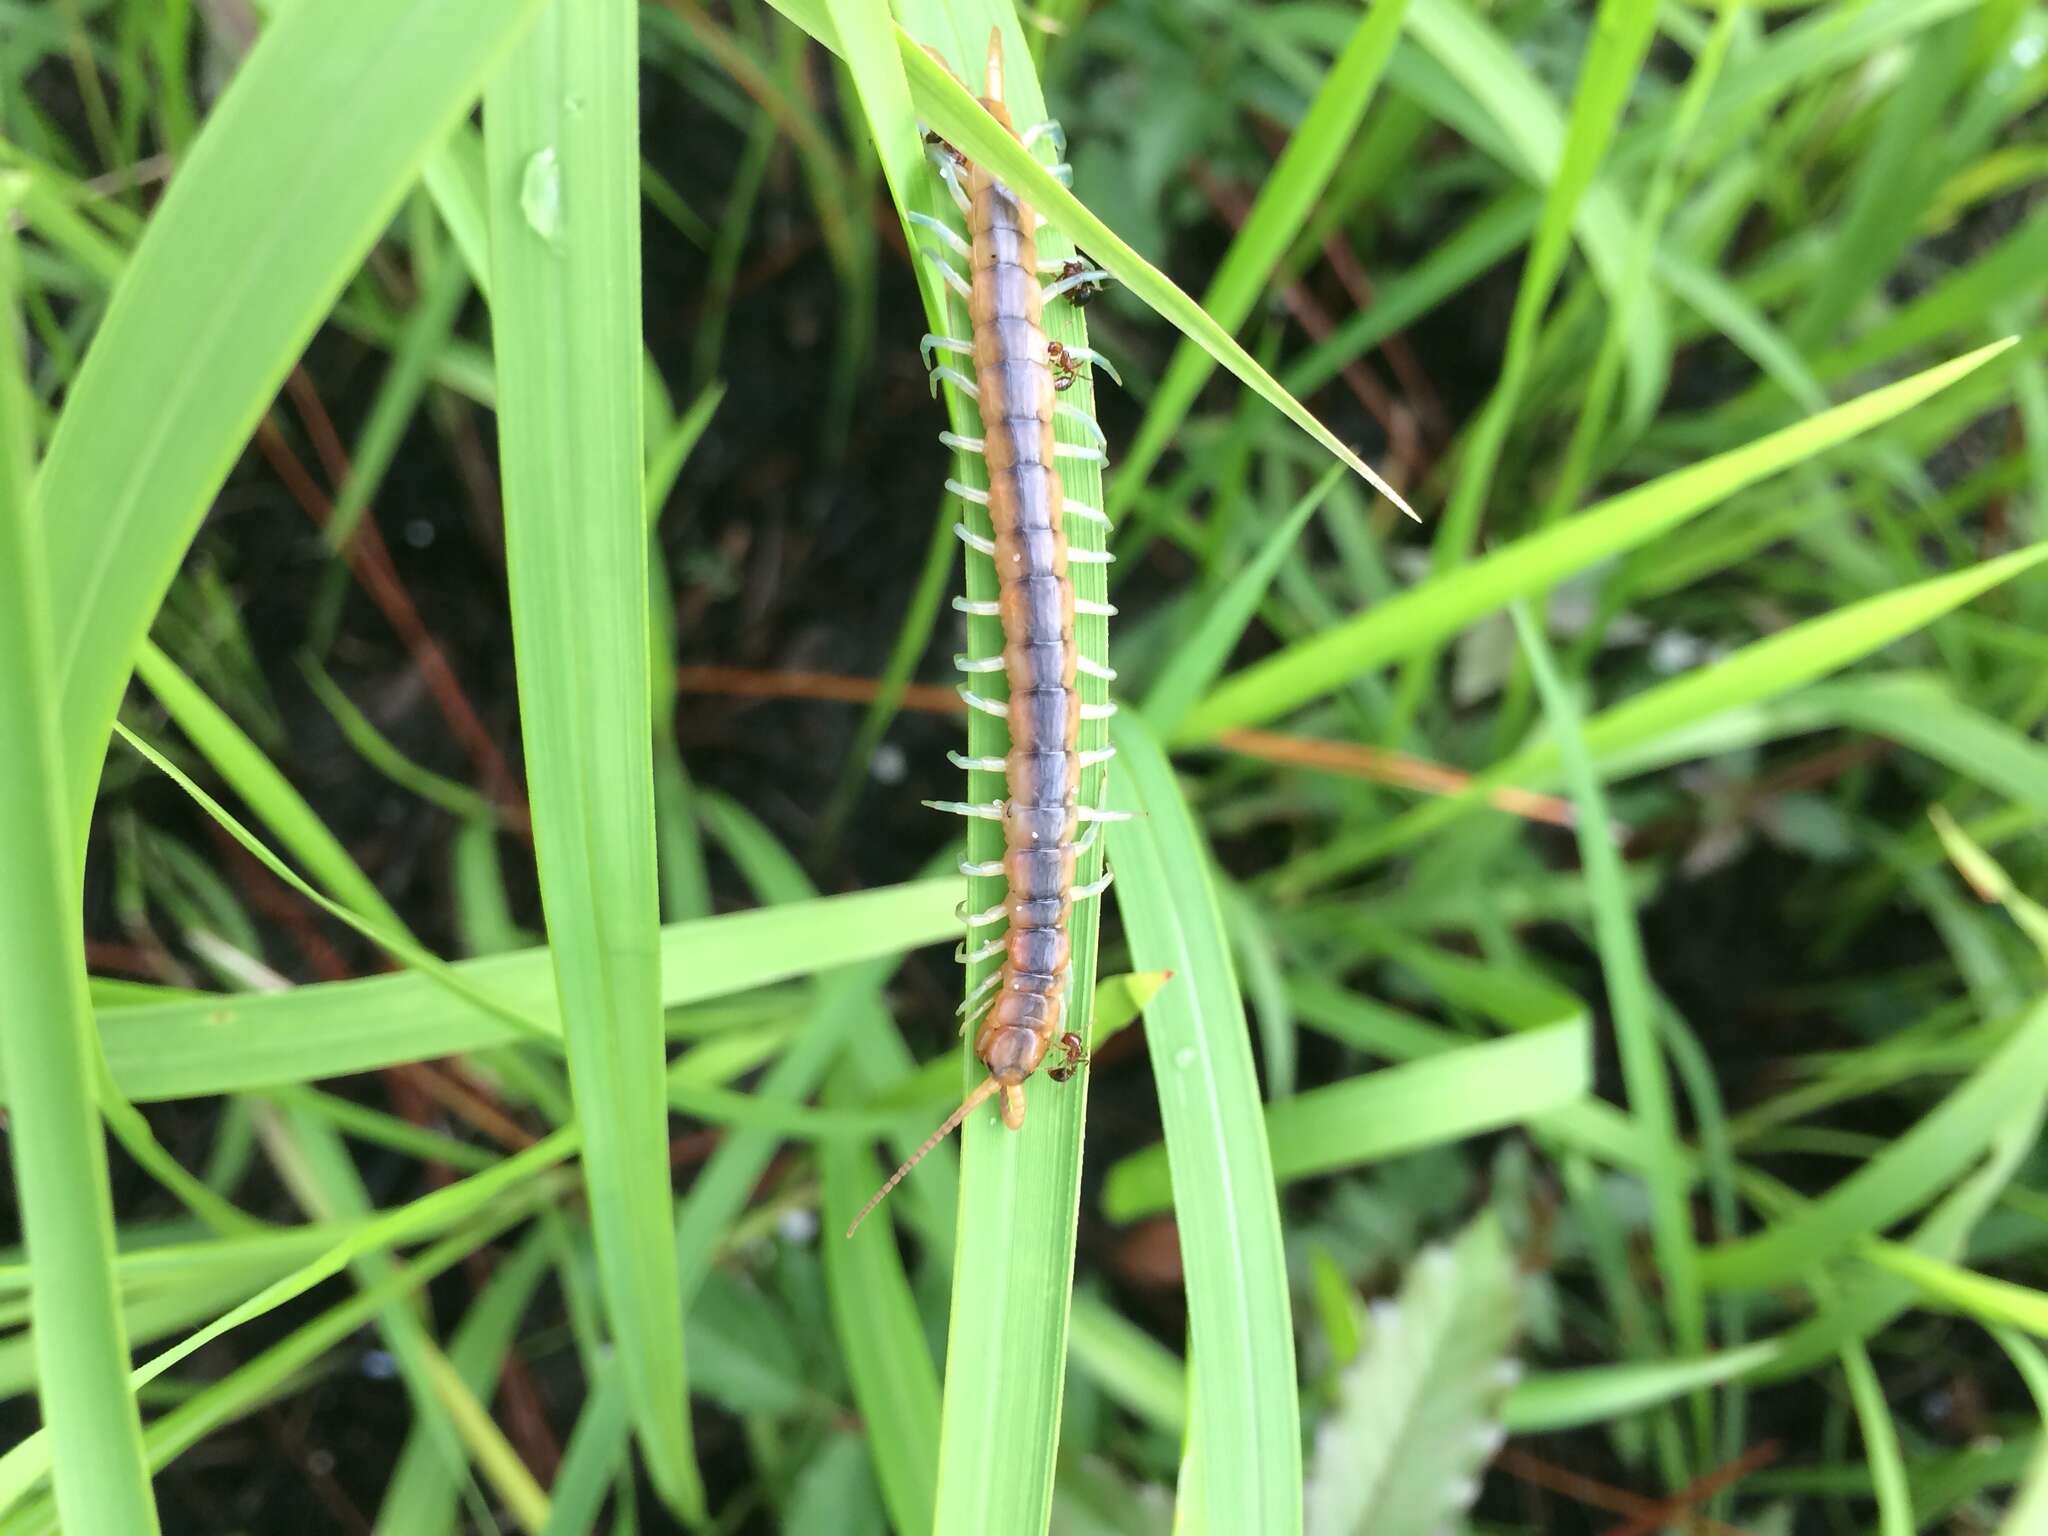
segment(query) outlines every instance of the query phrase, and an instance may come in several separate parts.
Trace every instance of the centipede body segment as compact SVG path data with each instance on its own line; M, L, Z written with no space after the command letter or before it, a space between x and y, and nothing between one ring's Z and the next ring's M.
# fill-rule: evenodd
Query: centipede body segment
M1005 847L1000 862L962 867L969 874L1002 875L1007 891L1001 904L967 918L970 932L1001 926L999 936L960 952L970 963L1000 955L1000 966L971 994L961 1010L989 1076L877 1194L855 1227L922 1156L982 1102L999 1095L1002 1118L1013 1130L1024 1124L1024 1085L1059 1043L1065 1055L1049 1075L1063 1082L1081 1063L1082 1041L1066 1031L1074 904L1100 894L1108 879L1076 887L1076 867L1105 812L1080 804L1083 769L1108 759L1113 749L1082 750L1082 721L1107 717L1114 706L1085 704L1078 679L1113 675L1082 657L1075 639L1077 604L1071 566L1108 557L1069 546L1068 517L1107 523L1103 513L1066 497L1060 460L1101 459L1101 435L1092 418L1061 399L1086 364L1107 365L1086 348L1050 342L1041 326L1046 300L1036 242L1039 216L991 172L937 144L934 151L968 225L965 239L938 221L916 217L941 243L925 249L968 306L970 338L927 336L924 350L935 383L945 379L975 398L983 431L978 441L942 434L955 450L980 453L987 470L986 492L949 481L954 492L987 508L989 536L958 528L969 548L993 561L998 596L992 604L957 603L963 610L999 619L1004 640L1000 657L957 659L966 674L1002 672L1008 697L998 701L963 687L968 704L1005 720L1010 744L1003 758L954 758L960 766L1002 773L1005 797L992 803L932 802L937 808L1001 822ZM982 105L1014 136L1017 132L1003 100L1000 38L992 36ZM1105 275L1072 260L1045 264L1061 294L1100 282ZM1059 443L1054 425L1063 416L1080 424L1096 446ZM971 379L942 359L948 353L971 361ZM952 269L952 257L965 257L967 273ZM1105 614L1106 603L1080 609Z

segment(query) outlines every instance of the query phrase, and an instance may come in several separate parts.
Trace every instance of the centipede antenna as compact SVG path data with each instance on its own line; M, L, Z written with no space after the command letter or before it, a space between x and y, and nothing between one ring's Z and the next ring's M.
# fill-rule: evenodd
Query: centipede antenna
M960 1126L967 1116L999 1091L1001 1086L993 1076L987 1078L964 1100L909 1158L887 1179L849 1225L846 1235L850 1240L859 1227L875 1209L931 1151Z
M948 351L972 356L972 343L934 333L927 333L920 339L919 350L921 359L928 370L932 365L932 354L938 351Z

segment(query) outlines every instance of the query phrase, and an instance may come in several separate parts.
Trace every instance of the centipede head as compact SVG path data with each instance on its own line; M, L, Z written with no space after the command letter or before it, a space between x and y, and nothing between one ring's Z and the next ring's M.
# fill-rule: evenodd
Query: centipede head
M981 1082L911 1156L896 1169L859 1212L847 1229L846 1236L850 1239L865 1220L929 1153L965 1121L972 1112L1000 1090L1004 1093L1003 1112L1005 1121L1014 1129L1021 1125L1023 1113L1022 1089L1012 1084L1007 1089L991 1075ZM1016 1104L1016 1118L1014 1122L1009 1118L1012 1094Z

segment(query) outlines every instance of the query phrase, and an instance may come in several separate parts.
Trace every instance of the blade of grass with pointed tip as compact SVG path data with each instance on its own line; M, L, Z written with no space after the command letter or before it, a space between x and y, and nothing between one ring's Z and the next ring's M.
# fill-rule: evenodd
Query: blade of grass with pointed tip
M1605 711L1586 724L1586 740L1597 764L1628 754L1663 735L1687 729L1716 714L1777 697L1868 656L2048 558L2048 542L1840 608L1753 643L1721 661L1649 689ZM1340 876L1423 838L1483 805L1486 793L1507 783L1541 785L1557 770L1556 745L1538 740L1477 777L1456 796L1426 804L1367 834L1338 840L1299 859L1288 871L1288 881L1303 886Z
M489 71L539 10L540 0L460 0L424 7L402 0L302 0L267 26L221 98L150 221L69 394L34 493L47 538L70 821L74 834L85 829L112 719L137 648L206 509L303 346L434 150L473 101Z
M1201 308L1231 332L1244 325L1352 144L1399 38L1408 0L1377 0L1360 19L1328 71L1282 153L1262 180L1256 197L1201 300ZM1128 505L1179 429L1216 364L1196 342L1185 338L1177 347L1129 448L1108 508L1112 515Z
M1591 1090L1590 1025L1582 1019L1457 1049L1307 1091L1266 1108L1264 1120L1274 1179L1284 1182L1372 1162L1537 1119L1583 1101ZM1179 1180L1170 1177L1171 1141L1127 1156L1112 1168L1103 1192L1105 1215L1126 1222L1170 1207L1180 1210ZM1148 1016L1148 1040L1157 1042L1157 1002Z
M1674 529L1733 493L1897 416L1982 365L2014 344L2008 340L1986 346L1763 438L1621 494L1539 534L1534 534L1380 604L1334 629L1324 630L1226 678L1183 721L1173 740L1183 745L1212 740L1224 730L1265 723L1371 669L1436 643L1514 598L1544 591L1567 576Z
M1211 884L1208 854L1161 746L1144 726L1128 716L1118 721L1119 772L1112 782L1113 804L1133 817L1112 827L1117 899L1135 965L1174 974L1147 1009L1146 1035L1165 1133L1189 1309L1192 1431L1202 1447L1199 1518L1204 1529L1283 1534L1300 1531L1302 1469L1290 1302L1274 1179L1244 1012Z
M65 759L59 733L55 635L40 523L29 498L32 411L17 313L18 258L5 195L0 192L0 752L10 775L0 798L0 846L8 849L8 872L0 881L0 1060L20 1091L12 1104L8 1148L30 1266L38 1392L44 1421L58 1441L56 1495L67 1521L76 1529L155 1533L158 1520L143 1459L139 1416L125 1388L127 1348L114 1277L114 1234L105 1145L93 1094L97 1064L73 874L77 856L67 836Z
M1279 523L1255 555L1201 611L1195 632L1171 652L1141 706L1147 723L1161 737L1170 740L1199 697L1212 686L1259 608L1282 562L1295 550L1298 538L1344 470L1334 465Z
M103 1006L98 1014L109 1065L123 1092L144 1102L225 1093L368 1071L382 1066L485 1049L523 1038L517 1026L422 974L403 973L299 987L286 992L248 995L180 994ZM662 1005L674 1008L955 938L958 881L933 880L669 925L661 933ZM529 1012L552 1030L560 1029L553 974L547 950L534 949L458 962L451 968L470 987Z
M631 0L553 0L486 92L485 139L507 560L519 698L542 900L559 990L573 1097L589 1143L583 1161L608 1325L624 1365L638 1441L657 1490L672 1511L693 1523L705 1517L704 1491L693 1448L674 1245L654 1237L668 1230L671 1212L653 795L648 562L642 431L637 10Z

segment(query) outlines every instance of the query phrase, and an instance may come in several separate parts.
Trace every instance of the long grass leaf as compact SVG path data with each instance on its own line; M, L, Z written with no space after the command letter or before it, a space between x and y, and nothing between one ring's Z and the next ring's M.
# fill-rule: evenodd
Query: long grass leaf
M1514 598L1540 593L1571 574L1670 531L1737 491L1891 419L1981 366L2014 344L2009 340L1991 344L1766 437L1630 490L1540 534L1529 536L1305 639L1226 678L1182 721L1174 739L1182 745L1211 740L1225 730L1267 722L1373 668L1430 646Z
M1283 1534L1301 1529L1301 1459L1290 1303L1276 1196L1244 1011L1213 891L1206 850L1161 746L1142 724L1125 719L1114 734L1120 754L1114 804L1134 817L1113 829L1118 904L1136 966L1175 975L1147 1008L1147 1041L1160 1103L1188 1296L1192 1376L1191 1430L1201 1448L1199 1521L1204 1529Z
M302 0L269 24L207 121L131 259L64 407L34 494L47 537L70 827L82 833L116 707L137 648L203 515L286 372L431 153L475 99L490 70L538 11L540 0L460 0L423 7L406 0Z
M127 1351L113 1268L114 1236L105 1145L95 1106L96 1045L85 982L85 956L73 875L77 853L67 833L65 759L58 727L57 653L42 529L29 497L32 413L16 305L19 269L8 198L0 192L0 755L10 778L0 797L0 846L10 851L0 890L0 1057L17 1092L10 1107L9 1146L24 1238L29 1250L37 1381L45 1426L59 1444L54 1472L58 1507L74 1529L154 1533L158 1520L142 1456L139 1416L126 1391Z
M589 1139L583 1166L609 1323L624 1365L638 1439L658 1492L677 1514L702 1519L705 1496L692 1445L674 1247L652 1236L668 1229L671 1208L662 1020L648 644L649 586L641 406L637 8L628 0L554 0L487 92L485 135L492 237L494 326L512 621L537 860L577 1112Z

